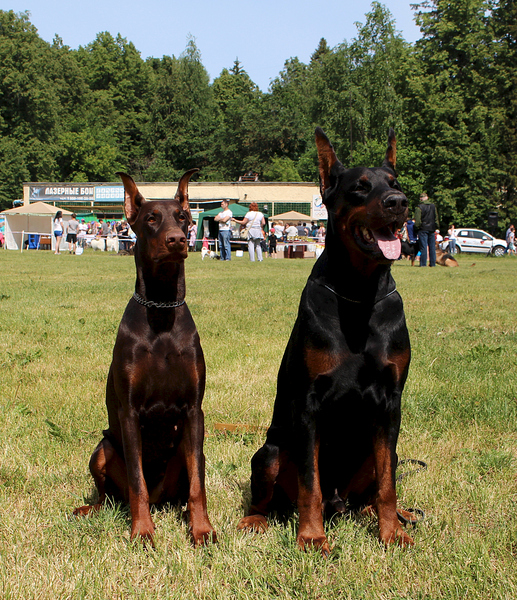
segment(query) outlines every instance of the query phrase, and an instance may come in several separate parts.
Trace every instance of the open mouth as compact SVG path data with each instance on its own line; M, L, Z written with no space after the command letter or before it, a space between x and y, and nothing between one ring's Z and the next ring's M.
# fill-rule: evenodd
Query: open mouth
M394 260L398 259L401 253L401 244L400 239L395 236L395 232L398 228L396 222L374 230L364 227L358 227L358 236L363 246L365 246L371 251L375 252L377 247L384 257L389 260Z

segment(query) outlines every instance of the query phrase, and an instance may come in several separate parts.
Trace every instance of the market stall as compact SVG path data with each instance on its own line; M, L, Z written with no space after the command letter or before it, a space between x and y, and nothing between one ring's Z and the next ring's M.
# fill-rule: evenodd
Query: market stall
M23 250L25 247L39 249L44 247L53 250L55 245L55 239L53 235L53 220L58 209L54 206L41 202L36 202L28 205L24 205L7 210L0 213L5 219L5 232L6 248L13 250ZM67 210L61 209L65 228L68 221L73 213ZM66 234L62 237L60 249L67 249Z

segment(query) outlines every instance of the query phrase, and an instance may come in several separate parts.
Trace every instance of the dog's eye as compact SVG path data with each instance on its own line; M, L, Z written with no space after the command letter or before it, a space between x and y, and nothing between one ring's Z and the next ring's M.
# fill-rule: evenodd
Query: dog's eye
M351 191L355 192L359 192L366 193L370 192L372 188L371 183L368 181L362 181L360 180L356 182Z
M178 218L180 222L181 220L182 222L186 220L186 218L184 214L180 214Z
M150 223L152 223L156 222L156 218L155 215L151 214L149 216L148 214L146 221Z

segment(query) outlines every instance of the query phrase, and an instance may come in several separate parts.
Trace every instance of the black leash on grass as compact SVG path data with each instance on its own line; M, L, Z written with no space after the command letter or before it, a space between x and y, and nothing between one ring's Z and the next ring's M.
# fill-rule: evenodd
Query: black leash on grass
M404 464L418 465L418 468L408 471L403 472L396 477L396 482L399 482L406 477L417 473L423 471L427 470L428 466L424 461L413 459L402 459L397 463L397 468ZM423 510L411 508L404 511L410 513L416 517L413 519L409 519L398 510L397 511L397 515L399 519L403 524L408 525L416 526L416 524L425 520L425 514Z

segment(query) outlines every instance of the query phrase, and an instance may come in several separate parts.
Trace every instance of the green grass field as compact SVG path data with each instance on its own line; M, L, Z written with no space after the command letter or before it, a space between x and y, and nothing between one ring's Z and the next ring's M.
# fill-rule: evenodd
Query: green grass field
M1 251L0 262L0 599L79 599L348 599L517 598L517 471L516 292L517 259L461 255L459 269L418 269L401 260L392 269L404 302L414 355L404 395L399 457L425 460L429 470L405 478L398 487L400 506L424 509L428 518L412 532L416 543L412 549L385 548L378 543L376 520L354 514L326 525L333 552L326 561L316 552L301 553L296 547L296 516L286 524L274 523L263 537L238 533L235 527L249 496L250 458L264 439L264 431L223 434L213 427L220 422L267 426L271 417L278 366L297 312L299 297L314 261L268 260L261 264L234 258L231 263L201 260L199 253L187 259L187 300L197 323L208 367L205 399L208 512L219 536L219 544L197 549L191 547L179 509L154 510L156 551L129 542L129 514L126 506L115 505L88 519L71 519L72 510L94 496L87 463L107 424L104 389L118 323L134 286L134 258L89 252L79 257L39 252Z

